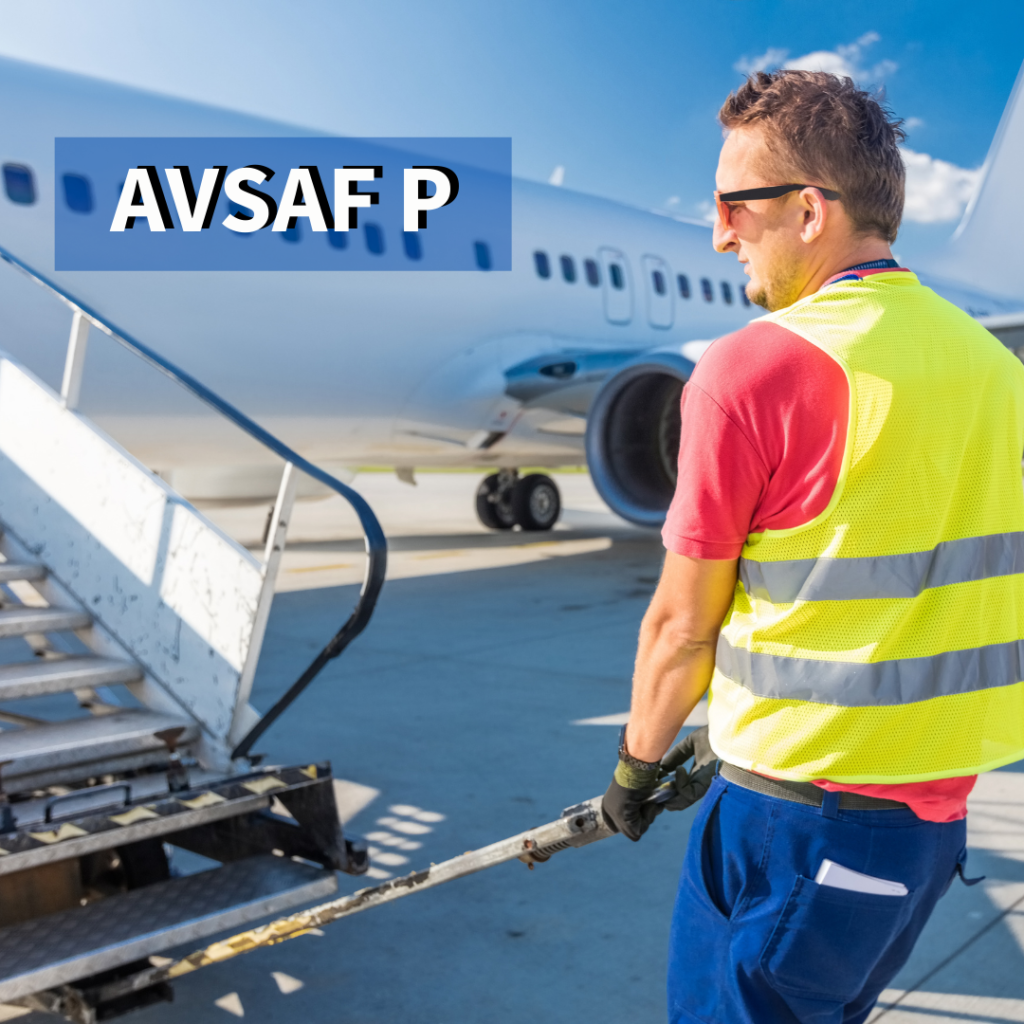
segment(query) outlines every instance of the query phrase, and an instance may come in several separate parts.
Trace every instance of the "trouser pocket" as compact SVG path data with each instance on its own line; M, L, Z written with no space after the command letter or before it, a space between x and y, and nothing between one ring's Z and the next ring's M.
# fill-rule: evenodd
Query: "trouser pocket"
M719 809L719 802L725 790L724 785L714 786L705 797L701 811L691 830L687 855L687 873L696 894L705 907L719 917L728 918L729 912L720 905L721 901L715 886L709 846L714 819Z
M762 952L760 963L770 983L780 994L841 1004L849 1003L860 993L870 975L909 920L914 898L913 891L905 896L883 896L819 885L810 879L798 876L778 921Z

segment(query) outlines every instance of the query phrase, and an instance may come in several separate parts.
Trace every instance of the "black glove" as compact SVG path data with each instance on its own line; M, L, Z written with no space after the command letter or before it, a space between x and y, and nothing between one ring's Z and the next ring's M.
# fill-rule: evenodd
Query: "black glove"
M621 766L616 772L603 798L602 809L605 822L614 832L620 832L632 841L637 842L661 810L659 806L643 802L655 791L658 772L641 773L633 769L623 780L633 784L629 786L621 784L617 778L622 777ZM642 779L640 775L649 775L649 780Z
M690 733L662 759L661 768L663 776L675 772L675 777L661 785L668 786L676 792L666 800L659 801L660 807L672 810L682 810L690 806L705 795L717 771L717 756L711 748L708 739L708 728L704 726ZM681 766L692 757L693 765L688 772Z

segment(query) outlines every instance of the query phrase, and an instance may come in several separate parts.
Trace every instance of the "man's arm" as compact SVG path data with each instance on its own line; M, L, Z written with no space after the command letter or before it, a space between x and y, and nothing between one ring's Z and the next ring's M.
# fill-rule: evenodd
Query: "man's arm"
M638 840L658 809L645 803L660 774L660 761L688 714L707 689L713 670L718 634L734 593L739 557L750 534L802 526L826 509L841 474L850 396L845 370L826 353L778 324L754 321L734 334L718 339L708 348L683 391L677 487L662 534L668 553L663 574L642 626L635 672L631 717L625 737L626 755L621 758L603 802L607 820L630 838Z
M641 626L634 676L630 718L625 742L629 754L642 761L656 762L665 754L686 718L707 690L713 672L718 634L734 594L738 560L711 560L690 558L669 551L659 583Z
M607 823L634 841L640 839L659 809L645 802L657 783L660 762L690 712L706 691L713 672L719 630L732 600L737 574L737 559L711 560L690 558L669 551L657 590L642 623L634 679L630 719L625 736L625 751L602 803Z

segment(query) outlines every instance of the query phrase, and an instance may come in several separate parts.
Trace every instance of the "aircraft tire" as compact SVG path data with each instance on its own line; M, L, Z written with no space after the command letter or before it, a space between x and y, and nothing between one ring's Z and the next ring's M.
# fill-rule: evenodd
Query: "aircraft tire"
M495 530L511 530L517 522L512 500L515 489L506 488L504 494L501 493L499 474L492 474L481 481L476 494L476 510L479 520L485 527Z
M516 521L524 531L546 531L552 529L559 517L561 508L559 491L554 481L545 474L529 474L516 482L512 494L512 506Z

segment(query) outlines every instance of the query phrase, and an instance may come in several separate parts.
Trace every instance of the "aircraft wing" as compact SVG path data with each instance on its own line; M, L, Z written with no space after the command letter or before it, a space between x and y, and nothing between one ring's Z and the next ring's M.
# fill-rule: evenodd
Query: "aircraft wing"
M979 322L998 338L1005 346L1019 355L1024 355L1024 311L1013 313L979 318Z

